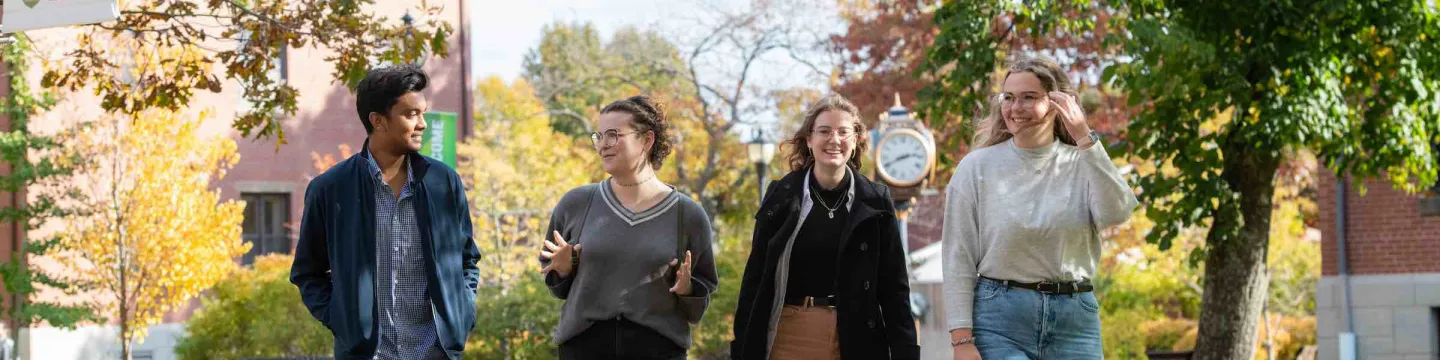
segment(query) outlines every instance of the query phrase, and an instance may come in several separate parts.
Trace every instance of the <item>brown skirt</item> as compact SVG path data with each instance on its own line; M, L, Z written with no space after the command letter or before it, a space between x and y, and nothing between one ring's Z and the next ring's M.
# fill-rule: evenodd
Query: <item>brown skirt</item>
M840 354L838 340L836 309L825 307L804 307L792 305L784 305L782 311L770 358L776 360L840 360Z

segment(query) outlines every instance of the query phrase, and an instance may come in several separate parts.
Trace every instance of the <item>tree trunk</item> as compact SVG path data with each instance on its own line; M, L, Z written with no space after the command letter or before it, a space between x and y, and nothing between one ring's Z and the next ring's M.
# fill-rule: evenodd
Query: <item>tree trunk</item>
M122 320L120 326L121 354L121 360L131 360L131 351L130 344L131 340L128 334L128 327L125 323L125 318L122 310Z
M17 292L16 294L11 294L11 312L8 323L7 334L13 345L8 349L12 358L19 357L22 352L22 346L28 346L28 344L23 343L20 338L20 331L23 326L28 326L27 321L23 316L24 307L28 301L28 293ZM22 269L29 269L27 258L30 254L22 252L22 256L16 257L14 261L20 261Z
M119 339L121 343L121 355L120 359L125 360L131 360L131 341L129 329L129 312L126 307L127 295L123 294L120 296L121 302L119 306ZM125 274L122 270L121 277L122 290L124 284Z
M1232 136L1225 146L1225 161L1222 178L1239 197L1228 199L1223 196L1218 208L1213 213L1213 223L1207 238L1208 252L1206 256L1200 322L1196 347L1193 359L1210 360L1253 359L1263 303L1267 293L1269 276L1266 264L1275 175L1280 159L1276 152L1255 149L1256 143L1240 136ZM1242 129L1233 129L1232 134L1244 133Z

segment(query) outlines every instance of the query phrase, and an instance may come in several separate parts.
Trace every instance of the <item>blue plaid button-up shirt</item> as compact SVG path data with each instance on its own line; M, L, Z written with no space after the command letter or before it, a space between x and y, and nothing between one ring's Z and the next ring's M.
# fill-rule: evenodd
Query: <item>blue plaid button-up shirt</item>
M415 180L408 161L405 170L408 178L398 197L384 180L378 163L371 156L366 156L378 190L374 192L376 214L377 293L380 315L380 339L375 358L384 360L417 359L443 359L447 357L440 347L435 320L435 310L427 294L427 284L418 221L415 213L414 190Z

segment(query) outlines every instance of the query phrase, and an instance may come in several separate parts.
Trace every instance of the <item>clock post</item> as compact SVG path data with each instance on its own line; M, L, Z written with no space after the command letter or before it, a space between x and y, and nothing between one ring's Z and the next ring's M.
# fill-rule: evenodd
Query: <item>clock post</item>
M873 150L871 154L875 165L873 177L887 184L890 188L892 197L901 225L902 244L908 255L908 236L905 225L911 206L924 188L930 183L933 175L937 156L933 133L906 108L901 104L898 92L895 96L895 105L885 113L880 115L879 124L869 133Z
M875 165L874 178L888 184L900 229L900 239L905 257L905 269L912 283L915 276L911 268L910 250L908 240L908 215L916 199L930 182L933 175L937 156L934 134L906 108L901 104L900 97L896 92L894 106L880 116L879 124L868 134L873 148L871 155ZM924 315L927 302L921 294L913 292L909 295L910 306L918 330L920 320Z

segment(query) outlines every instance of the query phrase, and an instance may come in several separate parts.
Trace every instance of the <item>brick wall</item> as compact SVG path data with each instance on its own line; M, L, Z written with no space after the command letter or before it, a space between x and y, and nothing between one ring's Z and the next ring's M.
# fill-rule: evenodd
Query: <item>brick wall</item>
M1440 272L1440 215L1421 216L1421 203L1424 195L1408 195L1391 187L1388 181L1366 181L1367 193L1361 197L1353 186L1347 189L1347 248L1351 273L1356 275ZM1339 265L1336 232L1336 176L1322 169L1318 189L1319 222L1316 226L1322 231L1322 271L1325 276L1338 275Z

